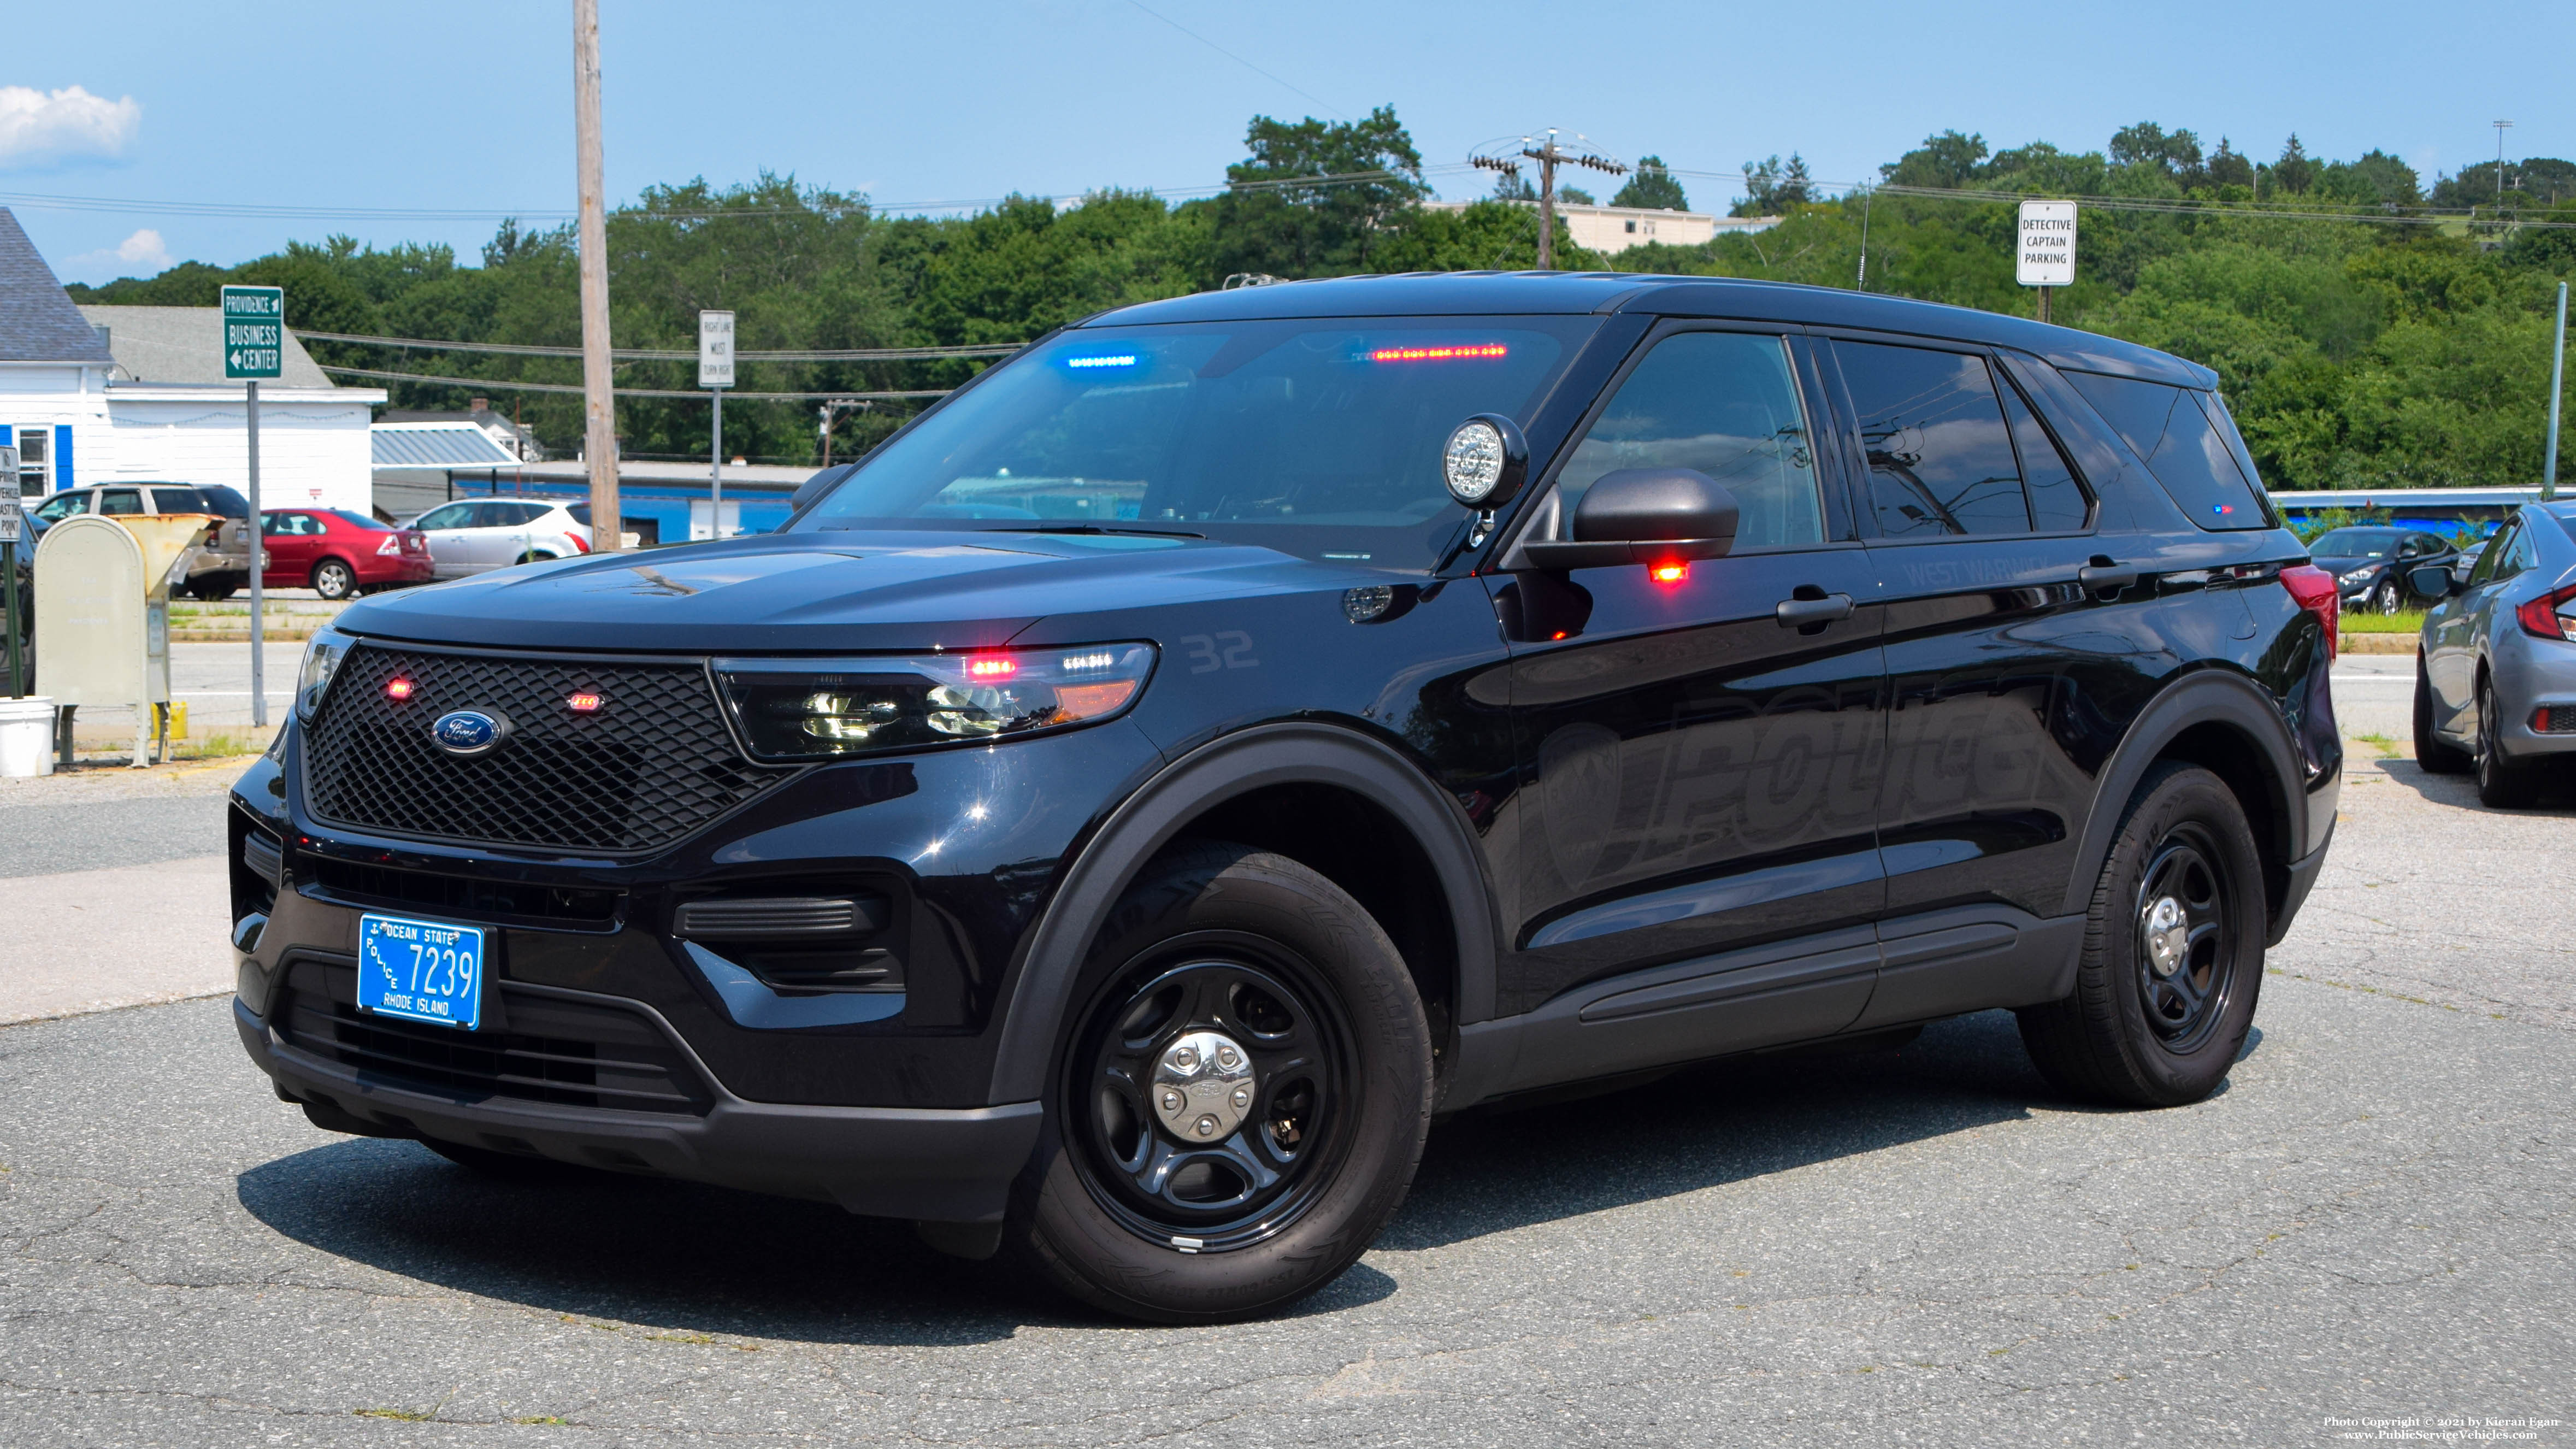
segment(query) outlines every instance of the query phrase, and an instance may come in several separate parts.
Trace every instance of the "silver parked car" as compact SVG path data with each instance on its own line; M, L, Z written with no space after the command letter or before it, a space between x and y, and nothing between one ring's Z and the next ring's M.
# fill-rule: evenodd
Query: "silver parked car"
M2576 752L2576 535L2576 502L2525 505L2498 529L2464 581L2454 577L2446 562L2419 566L2408 580L2414 591L2437 598L2423 626L2414 709L2415 754L2423 768L2436 773L2475 772L2482 803L2502 808L2530 803L2546 758Z

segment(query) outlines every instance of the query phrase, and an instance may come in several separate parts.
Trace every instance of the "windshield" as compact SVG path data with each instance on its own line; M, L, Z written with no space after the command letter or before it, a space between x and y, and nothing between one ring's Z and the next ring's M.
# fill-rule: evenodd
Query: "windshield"
M797 529L870 527L1170 533L1258 543L1302 556L1429 568L1470 516L1449 498L1441 474L1442 447L1457 424L1480 411L1525 417L1599 321L1590 317L1256 321L1074 331L1008 364L880 450L797 523Z
M2384 557L2395 551L2403 535L2395 530L2347 529L2334 530L2322 535L2310 545L2311 556L2356 557Z

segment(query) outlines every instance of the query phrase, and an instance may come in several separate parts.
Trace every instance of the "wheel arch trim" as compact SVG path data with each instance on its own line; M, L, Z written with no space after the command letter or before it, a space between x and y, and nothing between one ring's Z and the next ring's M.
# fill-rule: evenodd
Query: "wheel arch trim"
M1415 766L1387 745L1355 731L1326 724L1300 722L1257 726L1215 740L1171 763L1118 806L1075 858L1033 931L1004 1011L989 1100L1018 1102L1043 1094L1070 996L1088 949L1138 871L1203 812L1258 789L1289 783L1345 788L1387 811L1422 850L1442 886L1456 942L1457 1019L1462 1025L1494 1015L1497 920L1482 853L1459 807Z
M2277 846L2281 859L2264 862L2268 873L2305 858L2311 843L2299 785L2305 776L2278 704L2246 677L2221 670L2196 670L2167 688L2141 710L2099 776L2061 910L2076 915L2089 909L2094 886L2137 786L2166 750L2189 729L2212 723L2225 727L2251 745L2274 794L2275 819L2284 833Z

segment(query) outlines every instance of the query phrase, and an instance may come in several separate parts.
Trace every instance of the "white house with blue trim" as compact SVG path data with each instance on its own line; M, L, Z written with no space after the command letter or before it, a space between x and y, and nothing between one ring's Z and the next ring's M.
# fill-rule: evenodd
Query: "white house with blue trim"
M0 444L19 447L21 490L31 506L36 495L117 480L161 479L246 489L248 465L247 406L243 383L223 381L217 308L76 307L8 210L0 208ZM387 396L381 389L334 387L289 333L287 375L261 388L262 504L368 509L372 499L371 413Z

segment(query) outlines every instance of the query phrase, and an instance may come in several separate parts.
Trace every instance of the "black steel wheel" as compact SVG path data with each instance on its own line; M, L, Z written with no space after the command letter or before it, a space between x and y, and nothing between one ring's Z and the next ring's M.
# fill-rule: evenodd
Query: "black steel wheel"
M1221 1322L1271 1311L1327 1284L1363 1252L1403 1199L1427 1133L1434 1077L1428 1024L1405 961L1368 913L1330 881L1292 860L1235 844L1187 845L1151 862L1111 914L1071 999L1044 1128L1005 1225L1005 1241L1067 1292L1122 1316L1173 1323Z
M1080 1114L1078 1167L1105 1209L1147 1240L1210 1252L1230 1251L1284 1231L1306 1210L1349 1144L1341 1119L1352 1084L1347 1013L1321 984L1291 984L1313 973L1269 941L1233 933L1210 933L1174 945L1169 966L1147 966L1106 997L1087 1033L1064 1098Z
M357 589L357 577L349 564L337 559L325 559L314 565L311 574L311 586L322 599L335 601L353 596Z
M2136 897L2137 943L2135 976L2147 1024L2171 1051L2186 1051L2198 1044L2224 1015L2225 994L2234 984L2227 934L2231 917L2224 874L2214 863L2218 849L2200 822L2184 821L2167 834L2148 862Z
M2477 700L2478 715L2473 754L2475 778L2481 803L2490 808L2522 808L2531 804L2536 793L2537 771L2533 766L2515 764L2503 752L2497 738L2496 724L2500 717L2500 705L2491 677L2482 672L2479 678Z
M2436 731L2431 687L2424 657L2419 648L2418 654L2412 721L2415 759L2427 773L2455 775L2468 772L2473 762L2471 753L2441 739Z
M2218 1088L2243 1046L2259 995L2268 915L2260 854L2239 801L2221 778L2202 767L2167 761L2151 769L2134 794L2096 883L2072 993L2058 1001L2017 1011L2021 1033L2035 1066L2055 1087L2081 1097L2133 1106L2176 1106L2202 1100Z

